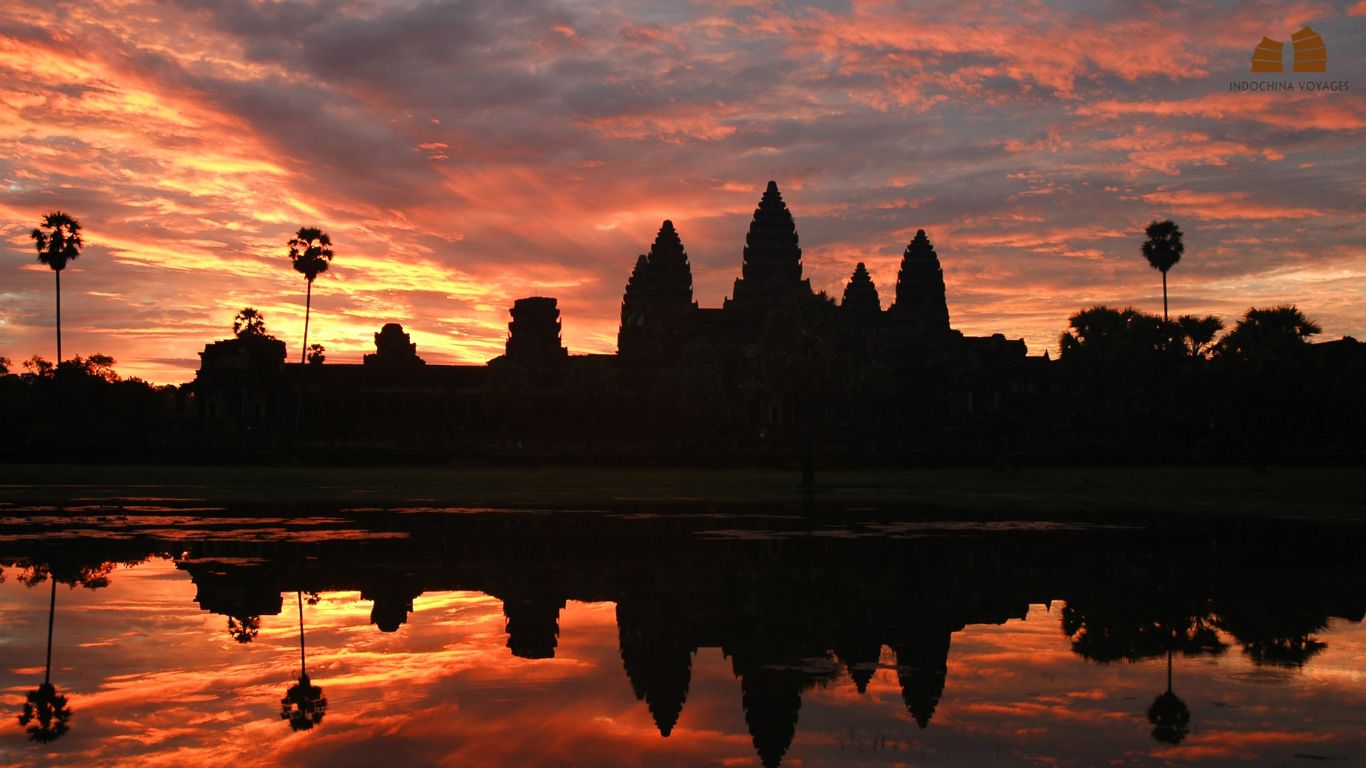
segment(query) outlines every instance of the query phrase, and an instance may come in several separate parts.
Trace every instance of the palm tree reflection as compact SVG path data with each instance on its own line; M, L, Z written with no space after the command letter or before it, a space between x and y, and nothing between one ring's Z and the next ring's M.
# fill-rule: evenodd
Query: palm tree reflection
M67 705L67 697L59 693L50 680L53 630L55 611L56 580L55 575L50 575L51 587L45 672L44 682L37 688L26 695L26 702L18 719L19 725L25 727L30 739L39 743L51 743L68 732L72 711Z
M321 723L327 708L327 701L320 686L313 685L307 673L303 619L303 599L301 591L296 593L298 603L301 671L297 683L289 688L286 694L281 700L281 719L288 721L294 731L308 730Z
M1181 743L1189 732L1190 712L1185 702L1174 694L1172 688L1172 650L1167 651L1167 690L1156 697L1147 712L1147 718L1153 726L1152 737L1157 741L1174 745Z
M229 616L227 623L227 632L237 643L244 644L253 642L259 634L260 626L260 617L255 615L239 617Z

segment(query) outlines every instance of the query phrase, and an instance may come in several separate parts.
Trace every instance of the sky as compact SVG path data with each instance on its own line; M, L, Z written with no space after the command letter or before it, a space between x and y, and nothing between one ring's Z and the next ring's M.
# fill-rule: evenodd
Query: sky
M205 343L229 336L234 313L252 305L297 357L303 330L304 279L289 266L287 241L301 225L329 231L337 258L314 286L310 341L326 345L328 362L359 362L382 323L402 322L428 363L480 363L501 353L512 300L537 294L558 297L570 353L614 352L622 291L632 266L666 217L675 223L691 259L698 303L719 307L739 273L745 230L768 178L777 180L794 215L811 284L838 296L855 263L866 262L886 306L891 302L900 255L917 229L926 229L942 260L953 326L967 333L1023 337L1034 355L1053 350L1072 312L1099 303L1161 311L1161 279L1138 252L1148 222L1171 217L1185 230L1186 254L1169 275L1172 313L1218 314L1230 325L1247 307L1295 303L1331 337L1366 335L1366 2L867 2L779 3L373 0L8 0L0 6L0 357L55 356L53 274L37 261L28 233L48 210L64 209L82 222L86 247L63 275L63 354L112 354L121 373L167 384L190 380ZM1322 35L1329 53L1325 74L1250 74L1251 53L1264 36L1285 42L1307 24ZM1231 91L1230 81L1346 82L1346 91Z

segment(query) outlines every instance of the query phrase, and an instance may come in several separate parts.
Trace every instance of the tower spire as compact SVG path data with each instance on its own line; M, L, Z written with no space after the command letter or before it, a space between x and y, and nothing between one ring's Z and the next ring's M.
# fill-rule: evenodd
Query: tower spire
M747 235L743 254L742 275L735 283L732 299L726 303L743 306L766 305L798 291L810 292L810 282L802 278L801 250L794 220L775 181L770 180L754 213Z
M618 352L626 357L658 363L671 361L676 356L685 341L696 305L693 299L691 270L687 254L672 221L664 219L648 254L639 255L625 290L618 339Z
M863 262L858 262L844 290L841 308L850 318L862 321L876 318L881 313L880 300L877 290Z
M918 230L904 252L896 284L895 301L888 312L894 322L919 334L941 334L950 330L943 275L938 257L924 230Z

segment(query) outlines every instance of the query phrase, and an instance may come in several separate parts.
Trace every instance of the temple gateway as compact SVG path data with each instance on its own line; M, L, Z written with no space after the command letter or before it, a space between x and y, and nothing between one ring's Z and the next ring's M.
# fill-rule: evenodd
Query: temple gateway
M951 328L942 263L927 233L920 229L905 249L888 307L863 264L857 264L839 300L814 291L804 273L797 227L776 183L769 181L750 222L733 291L720 308L701 308L694 297L689 255L671 220L663 222L649 251L637 258L624 287L617 355L570 355L561 341L561 318L555 297L529 297L514 301L505 353L483 365L426 365L401 325L389 322L375 336L376 351L359 364L287 364L282 340L250 335L206 345L192 390L191 410L214 439L229 445L249 438L256 445L305 440L372 451L421 451L435 455L579 455L692 459L813 457L834 460L982 458L1037 451L1048 413L1048 356L1029 357L1022 339L967 336Z

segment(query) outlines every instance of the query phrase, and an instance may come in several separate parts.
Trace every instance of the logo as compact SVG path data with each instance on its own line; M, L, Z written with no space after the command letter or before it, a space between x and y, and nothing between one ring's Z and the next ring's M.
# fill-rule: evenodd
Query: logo
M1293 57L1292 71L1298 73L1321 73L1326 71L1327 49L1322 37L1310 27L1306 26L1291 36ZM1283 59L1284 43L1264 37L1254 50L1251 62L1251 73L1284 73Z
M1260 79L1229 81L1229 92L1342 92L1350 90L1347 80L1318 80L1298 78L1294 79ZM1291 36L1290 44L1292 59L1289 71L1298 74L1327 72L1327 48L1322 36L1308 25ZM1250 71L1254 74L1285 73L1285 43L1264 36L1252 51Z

